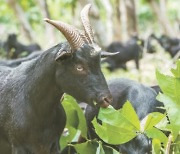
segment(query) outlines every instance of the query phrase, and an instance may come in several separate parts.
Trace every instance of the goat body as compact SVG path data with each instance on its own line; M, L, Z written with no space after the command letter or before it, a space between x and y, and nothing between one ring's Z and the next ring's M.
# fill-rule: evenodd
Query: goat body
M107 68L111 71L116 70L114 69L121 68L126 69L126 62L132 60L134 60L136 65L136 68L139 69L139 58L140 58L142 54L142 50L140 46L137 43L137 39L132 38L132 39L127 42L128 43L123 44L119 42L114 42L108 46L107 51L110 52L120 52L117 55L109 57L102 62L104 62L108 63L109 66Z

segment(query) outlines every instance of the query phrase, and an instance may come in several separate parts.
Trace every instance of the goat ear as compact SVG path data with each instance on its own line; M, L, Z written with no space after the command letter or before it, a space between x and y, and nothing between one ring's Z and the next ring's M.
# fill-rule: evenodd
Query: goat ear
M105 51L101 51L101 58L105 58L105 57L117 55L117 54L121 52L115 52L113 53Z
M58 51L58 53L56 55L55 59L56 61L61 60L63 60L67 58L72 56L72 53L68 51L62 50L64 51Z

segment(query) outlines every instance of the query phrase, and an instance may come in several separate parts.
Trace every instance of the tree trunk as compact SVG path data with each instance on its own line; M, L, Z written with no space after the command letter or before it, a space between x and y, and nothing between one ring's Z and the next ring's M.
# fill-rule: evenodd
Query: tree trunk
M54 28L48 24L44 24L45 26L46 39L48 39L45 41L49 44L46 45L49 46L53 45L53 44L55 41L55 37L54 37L55 35ZM39 7L40 7L43 18L47 18L51 19L51 17L48 9L47 0L38 0Z
M113 27L114 27L113 30L114 30L113 33L114 34L113 41L121 41L122 37L121 33L122 31L121 22L121 18L120 5L120 1L122 0L116 0L114 5L116 6L112 6L116 9L114 9L113 20L113 24L114 22Z
M106 32L107 44L110 44L113 40L113 11L112 6L109 0L101 0L101 2L103 5L106 11Z
M124 0L121 0L120 2L120 6L121 20L121 24L122 22L121 26L122 32L121 30L122 39L120 40L126 41L128 39L127 26L127 22L126 9Z
M34 37L32 28L31 27L31 26L27 20L26 16L25 18L25 13L19 4L20 3L18 3L14 0L7 0L7 1L9 5L13 10L17 19L18 19L21 24L25 35L27 39L31 42L33 42L35 37Z
M175 36L175 31L174 33L173 28L168 19L166 13L166 7L165 0L160 0L160 3L157 2L159 1L153 0L148 0L149 3L152 9L156 15L159 22L165 34L166 34L172 37Z
M136 10L136 8L135 1L133 0L124 0L125 5L126 9L127 23L127 27L128 35L131 36L138 33L137 26Z

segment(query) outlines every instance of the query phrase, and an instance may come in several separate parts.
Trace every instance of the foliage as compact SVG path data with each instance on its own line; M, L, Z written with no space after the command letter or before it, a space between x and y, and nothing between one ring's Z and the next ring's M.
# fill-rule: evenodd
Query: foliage
M125 143L131 140L135 137L140 133L142 133L146 135L150 138L157 139L164 143L165 145L167 142L167 138L165 134L155 127L154 126L160 122L165 116L166 115L157 112L151 113L146 117L144 118L145 124L140 124L140 122L137 115L134 110L130 102L126 102L122 109L116 110L114 108L110 107L107 109L102 109L101 107L98 117L102 122L102 125L98 124L96 120L94 119L92 123L93 123L96 132L103 141L109 144L114 144L116 145Z
M163 92L163 94L159 94L157 98L158 98L159 101L163 102L169 119L170 123L163 127L166 130L170 130L173 136L174 146L179 146L179 148L175 148L178 149L180 148L179 142L180 128L180 113L179 115L180 107L180 60L177 61L177 66L176 68L172 68L171 71L172 75L165 75L157 71L156 74L159 85Z
M127 142L132 139L136 136L136 132L140 131L140 123L138 118L134 110L129 102L127 102L123 107L122 109L118 110L116 110L112 107L111 106L106 109L101 108L99 112L98 119L102 121L102 125L98 124L95 118L93 121L92 122L95 128L95 130L99 137L105 142L111 144L121 144Z
M82 111L76 102L71 96L65 95L64 99L62 103L63 106L65 110L67 118L66 124L65 128L67 128L67 130L62 136L60 140L60 144L62 149L66 146L67 146L68 143L73 142L71 141L77 142L80 135L81 133L81 136L86 138L87 136L87 130L86 121Z
M67 116L67 121L66 128L68 128L68 135L61 137L60 143L62 147L69 146L73 146L78 153L83 154L85 152L93 154L97 153L104 154L104 153L111 154L117 154L118 152L113 148L117 146L111 147L105 143L112 145L117 145L125 143L131 140L141 133L152 139L152 153L157 154L161 153L163 151L167 150L166 148L170 145L170 150L176 153L180 152L180 137L179 133L180 127L180 119L179 115L180 107L179 101L180 91L180 60L178 60L176 69L171 69L172 74L171 76L163 74L158 71L156 73L158 82L164 94L159 94L157 98L164 103L164 108L168 112L164 114L157 112L153 112L148 115L140 122L137 115L130 102L128 100L121 109L115 110L111 105L107 108L100 108L99 113L97 119L95 117L92 122L94 126L96 134L105 142L99 141L99 139L93 140L88 140L87 137L87 128L86 124L85 119L82 112L72 97L66 95L63 103ZM162 130L169 130L173 138L173 143L170 142L167 137ZM82 143L77 143L80 133L86 139L86 141ZM166 114L170 121L170 124L166 117ZM164 149L161 147L163 142ZM99 120L101 121L99 124Z

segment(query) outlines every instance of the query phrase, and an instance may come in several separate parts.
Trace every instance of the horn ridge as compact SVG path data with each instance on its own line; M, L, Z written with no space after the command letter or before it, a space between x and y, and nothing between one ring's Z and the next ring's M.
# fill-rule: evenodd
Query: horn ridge
M85 33L86 36L91 43L95 42L94 41L93 32L92 28L90 24L89 18L88 18L90 7L91 9L91 4L88 4L82 9L81 14L81 19Z
M44 20L58 29L65 37L69 43L72 49L74 49L74 50L79 48L80 47L84 44L84 41L81 36L78 30L74 27L70 25L60 21L52 20L45 18Z

